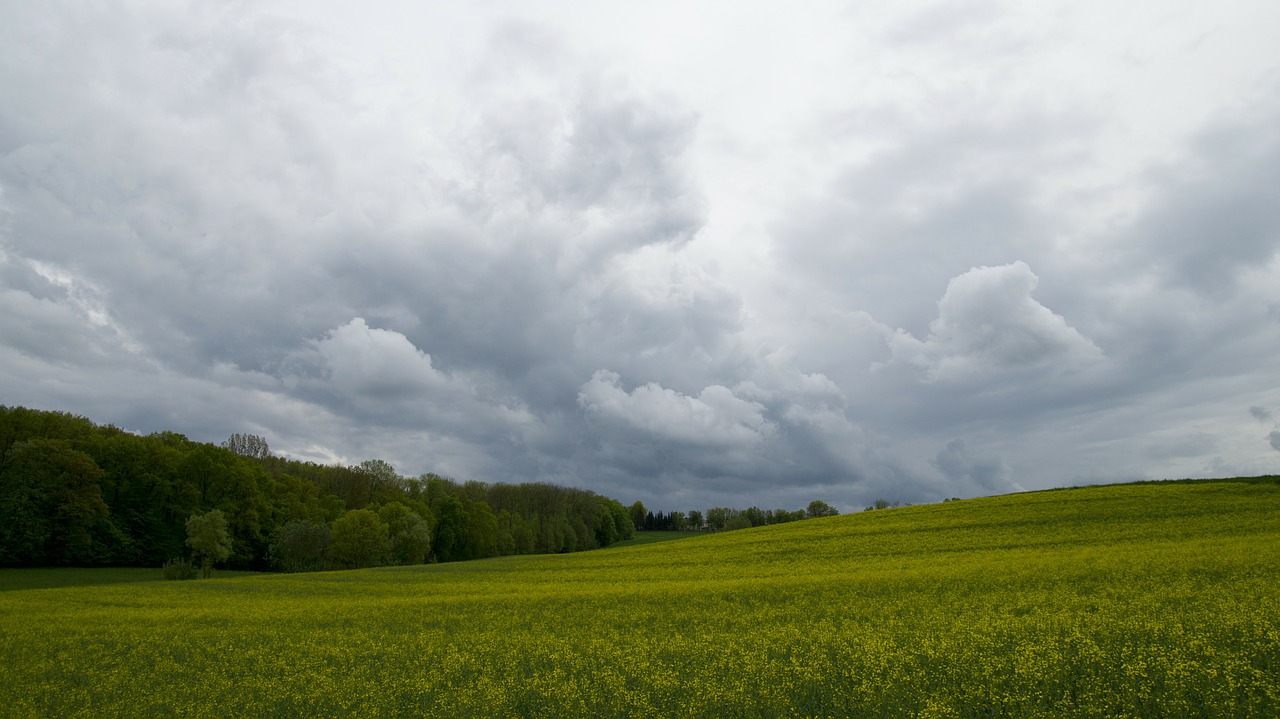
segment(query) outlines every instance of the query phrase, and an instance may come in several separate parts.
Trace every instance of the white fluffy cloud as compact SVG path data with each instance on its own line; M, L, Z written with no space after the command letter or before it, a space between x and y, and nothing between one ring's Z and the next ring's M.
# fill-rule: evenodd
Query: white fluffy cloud
M938 305L938 316L929 326L929 333L923 341L899 330L890 340L895 358L920 369L927 381L949 382L979 379L993 374L1029 370L1045 370L1051 375L1076 371L1102 359L1102 352L1095 344L1031 296L1039 280L1025 263L1019 261L1005 266L975 268L951 281Z
M776 426L763 417L763 405L737 397L731 389L717 385L706 387L696 397L685 395L652 383L645 384L628 392L620 386L621 376L608 370L599 370L582 387L577 401L590 415L634 429L653 439L697 446L747 446L761 443L776 433Z
M433 367L430 355L417 348L401 333L389 330L370 328L363 318L356 317L346 324L331 331L324 338L314 342L314 349L323 363L324 379L342 394L383 402L405 398L420 398L449 384L449 379Z

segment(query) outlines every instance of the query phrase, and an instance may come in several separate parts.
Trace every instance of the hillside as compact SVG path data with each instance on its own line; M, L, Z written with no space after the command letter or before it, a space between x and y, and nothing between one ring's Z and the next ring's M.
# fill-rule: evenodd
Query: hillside
M0 660L7 669L0 700L13 716L319 716L1253 716L1280 714L1280 477L1088 487L879 511L570 555L509 557L441 565L169 583L0 591Z

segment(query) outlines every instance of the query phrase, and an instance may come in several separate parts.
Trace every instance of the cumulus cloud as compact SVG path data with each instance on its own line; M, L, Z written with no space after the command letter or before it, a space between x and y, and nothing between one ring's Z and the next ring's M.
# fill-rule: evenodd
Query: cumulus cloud
M895 359L918 368L928 382L965 381L998 373L1040 369L1059 374L1080 369L1102 358L1102 350L1057 315L1030 296L1039 279L1024 262L1019 261L1008 265L975 268L951 281L938 305L938 318L929 324L929 333L922 341L900 330L891 337L890 342Z
M325 380L341 393L383 401L396 398L421 396L448 383L448 379L433 367L430 355L417 348L401 333L383 329L370 328L363 318L356 317L346 324L331 331L322 339L313 343L314 349L322 361Z
M752 445L765 441L776 432L776 426L763 417L761 404L741 399L726 387L715 385L704 388L696 397L685 395L652 383L637 387L629 392L621 387L619 374L606 370L599 370L582 387L577 398L583 409L593 416L637 430L652 438L701 446L719 446Z

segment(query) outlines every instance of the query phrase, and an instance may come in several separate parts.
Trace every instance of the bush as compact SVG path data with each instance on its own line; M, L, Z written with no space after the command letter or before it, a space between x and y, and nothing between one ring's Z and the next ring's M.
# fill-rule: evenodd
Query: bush
M181 558L175 558L166 562L163 566L164 576L166 580L188 580L197 578L200 570L198 566L187 559Z

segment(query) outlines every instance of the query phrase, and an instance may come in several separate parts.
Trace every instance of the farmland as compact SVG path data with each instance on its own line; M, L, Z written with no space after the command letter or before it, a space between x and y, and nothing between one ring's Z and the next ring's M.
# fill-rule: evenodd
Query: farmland
M616 716L1103 717L1126 716L1280 716L1280 482L1272 478L1122 485L1031 493L871 512L567 555L521 556L437 565L317 573L21 589L0 592L0 714L20 717L199 716Z

